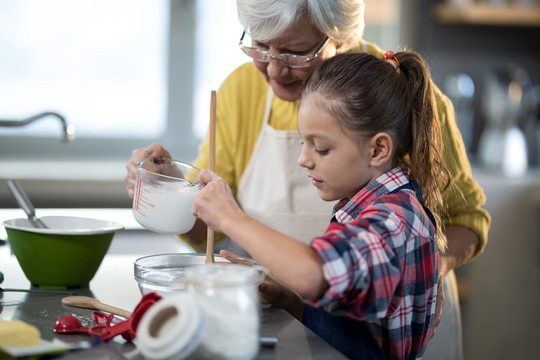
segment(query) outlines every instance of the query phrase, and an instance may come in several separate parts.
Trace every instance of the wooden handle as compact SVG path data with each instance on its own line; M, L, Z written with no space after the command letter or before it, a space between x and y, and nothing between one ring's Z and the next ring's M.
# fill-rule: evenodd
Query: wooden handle
M131 318L132 312L103 303L98 300L97 299L85 296L69 296L61 299L62 304L83 308L92 309L103 311L121 316L125 318Z
M122 309L109 305L101 303L100 302L98 310L104 311L109 313L113 313L117 315L121 316L125 318L130 318L132 314L132 312Z
M216 122L216 91L212 90L211 92L210 113L209 136L209 169L215 173L215 150L216 128L215 130ZM207 227L207 245L206 252L205 263L214 263L214 234L213 230L209 227Z
M211 93L210 114L209 135L209 168L211 171L215 171L215 154L216 128L215 130L216 124L216 91L212 90Z

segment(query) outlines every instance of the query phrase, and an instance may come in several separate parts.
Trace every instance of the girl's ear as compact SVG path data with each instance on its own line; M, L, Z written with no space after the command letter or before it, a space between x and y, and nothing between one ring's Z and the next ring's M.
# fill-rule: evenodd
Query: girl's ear
M370 165L378 167L382 166L391 165L392 161L393 147L393 141L391 137L388 133L381 132L372 137L370 144Z

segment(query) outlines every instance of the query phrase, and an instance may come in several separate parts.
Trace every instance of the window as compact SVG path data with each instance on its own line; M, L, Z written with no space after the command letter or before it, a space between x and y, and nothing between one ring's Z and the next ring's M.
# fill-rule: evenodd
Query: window
M179 160L191 161L196 157L198 146L208 129L210 90L217 90L228 74L240 64L250 61L237 47L242 28L237 19L235 0L3 0L0 4L0 120L20 120L45 111L56 111L75 127L76 139L70 143L61 143L61 124L52 116L35 121L26 126L13 128L0 127L0 181L10 178L25 180L45 197L71 196L66 190L67 182L83 182L88 199L97 200L107 181L111 186L103 201L110 201L113 196L124 197L123 188L124 166L132 150L159 141ZM365 38L379 42L377 34L384 35L377 23L373 33L369 31L372 24L368 21ZM0 201L9 196L0 185ZM400 12L394 9L392 19ZM395 37L398 31L388 31ZM82 186L73 187L79 193ZM392 4L397 0L383 0Z
M75 128L77 139L71 150L79 139L117 139L158 138L164 134L167 124L167 81L169 14L169 2L165 0L150 1L146 0L98 0L94 1L74 0L4 0L0 6L0 119L20 120L45 111L59 112ZM8 138L21 140L22 146L27 139L39 150L41 138L60 138L60 125L54 117L47 117L22 127L0 127L0 134L3 143Z
M237 49L237 39L242 29L237 19L235 2L218 0L47 0L4 0L0 6L0 120L21 120L45 111L59 112L75 129L76 140L69 144L61 144L61 124L52 115L22 127L0 127L0 159L5 160L12 157L34 160L49 157L60 159L110 159L127 160L132 149L158 141L180 158L190 161L196 155L197 145L207 132L210 90L217 90L224 79L236 66L249 60Z
M210 90L217 90L225 78L239 65L251 61L248 57L243 54L238 47L238 41L243 29L237 18L236 1L230 0L197 0L197 6L196 55L195 69L196 73L195 100L194 104L195 112L195 135L201 139L207 132L209 120Z

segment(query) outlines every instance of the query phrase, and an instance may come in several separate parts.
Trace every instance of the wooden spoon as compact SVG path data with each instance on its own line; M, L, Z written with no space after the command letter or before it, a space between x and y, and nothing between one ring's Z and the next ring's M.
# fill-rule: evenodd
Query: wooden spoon
M210 115L209 138L209 166L210 170L215 172L215 139L216 135L215 133L216 111L216 91L212 89L211 94ZM207 230L207 243L206 252L205 263L214 263L214 232L208 225Z
M103 303L97 299L85 296L70 296L62 298L62 304L89 309L93 309L115 314L121 316L125 318L131 318L132 312L109 305Z

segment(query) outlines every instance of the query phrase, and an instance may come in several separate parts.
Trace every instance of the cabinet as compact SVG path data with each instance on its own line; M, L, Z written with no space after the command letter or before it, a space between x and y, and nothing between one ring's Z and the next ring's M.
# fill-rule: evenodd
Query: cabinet
M483 25L511 26L540 27L540 5L494 5L479 3L473 3L465 5L453 4L446 2L438 3L433 6L433 14L436 20L442 24L460 24Z

